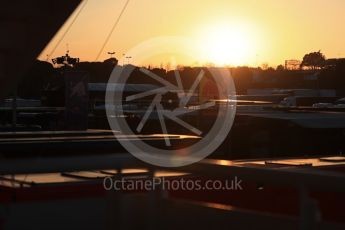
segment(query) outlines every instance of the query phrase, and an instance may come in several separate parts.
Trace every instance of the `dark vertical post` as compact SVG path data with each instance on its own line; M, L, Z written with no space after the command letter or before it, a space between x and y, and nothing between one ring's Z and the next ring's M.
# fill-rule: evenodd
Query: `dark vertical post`
M16 131L17 121L17 83L16 85L13 92L12 101L12 127L13 131Z

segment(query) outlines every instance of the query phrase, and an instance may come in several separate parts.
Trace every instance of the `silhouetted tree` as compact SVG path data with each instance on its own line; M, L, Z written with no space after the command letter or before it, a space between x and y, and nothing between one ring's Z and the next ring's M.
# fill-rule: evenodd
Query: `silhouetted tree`
M283 71L284 70L284 66L282 65L278 65L276 69L278 71Z
M325 57L319 50L318 52L314 52L307 54L303 57L303 60L300 66L301 68L305 67L309 67L313 69L317 69L321 68L325 65L325 61L326 61Z
M263 63L261 67L263 70L267 70L269 68L269 64L267 63Z
M96 82L94 83L101 82L107 82L114 67L118 64L118 60L115 58L110 58L108 59L107 59L102 62L81 62L77 64L74 68L76 70L83 71L87 71L90 75L90 82Z
M247 91L247 89L251 88L253 84L253 70L248 67L238 67L231 70L237 93L241 94L245 94Z
M126 82L130 84L147 84L160 85L160 83L143 72L141 71L139 67L135 67L131 73L130 72L130 77L128 78ZM155 68L150 70L152 72L156 75L164 79L166 74L164 69Z

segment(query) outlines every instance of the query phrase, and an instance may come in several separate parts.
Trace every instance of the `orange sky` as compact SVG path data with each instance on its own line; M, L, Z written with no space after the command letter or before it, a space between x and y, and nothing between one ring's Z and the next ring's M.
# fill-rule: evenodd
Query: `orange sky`
M301 59L305 53L320 50L328 57L345 57L345 51L345 1L341 0L205 0L131 0L122 18L100 58L102 60L109 57L106 51L115 51L118 58L135 46L147 40L160 36L182 36L192 40L199 51L195 53L193 59L183 58L178 58L178 54L186 47L175 47L177 64L189 64L212 62L216 64L244 65L259 66L264 63L274 66L281 64L287 59ZM58 56L65 53L67 43L72 56L78 56L83 61L94 61L106 36L124 4L127 0L88 0L87 4L75 23L52 56ZM45 60L47 55L66 29L74 15L69 19L42 53L40 59ZM143 64L152 63L157 65L171 62L171 56L161 54L143 63L136 63L136 56L130 61L136 64Z

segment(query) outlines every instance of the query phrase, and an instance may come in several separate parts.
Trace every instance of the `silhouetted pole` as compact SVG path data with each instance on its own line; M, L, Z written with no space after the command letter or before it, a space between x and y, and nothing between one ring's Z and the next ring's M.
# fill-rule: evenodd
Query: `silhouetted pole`
M12 103L12 127L13 131L16 131L17 119L17 83L13 92Z

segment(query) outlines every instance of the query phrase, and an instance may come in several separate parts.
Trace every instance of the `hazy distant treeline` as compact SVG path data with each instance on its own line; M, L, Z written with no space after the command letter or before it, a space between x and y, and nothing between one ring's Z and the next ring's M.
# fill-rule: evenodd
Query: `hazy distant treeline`
M339 62L337 64L316 70L285 70L281 65L278 69L270 68L264 69L260 68L244 67L229 68L235 83L236 89L238 94L246 93L246 90L250 88L314 88L333 89L345 91L345 62ZM54 67L51 63L37 60L31 68L18 84L18 96L25 98L39 98L44 90L62 90L64 84L63 71L67 69L71 71L85 71L89 72L90 78L90 82L96 83L107 82L114 67L118 64L116 58L112 58L101 62L82 62L73 67ZM185 88L189 88L194 81L197 75L202 67L184 67L179 69L183 84ZM135 68L130 77L129 83L139 83L158 84L156 81L148 77L139 70L139 68ZM173 83L175 83L174 70L167 71L161 68L154 68L149 70Z

